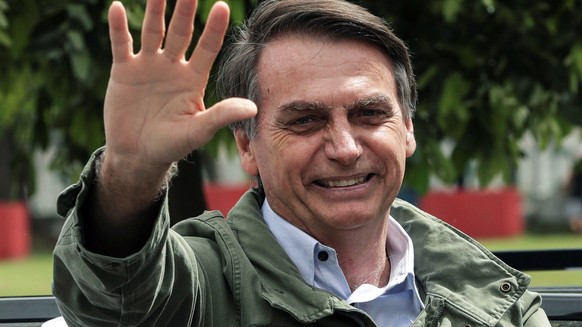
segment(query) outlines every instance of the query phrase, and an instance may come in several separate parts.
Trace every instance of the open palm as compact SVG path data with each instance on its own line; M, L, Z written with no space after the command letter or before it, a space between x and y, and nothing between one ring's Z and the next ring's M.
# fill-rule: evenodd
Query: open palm
M145 169L159 170L166 169L172 163L209 141L217 130L232 122L252 117L256 112L256 107L252 102L242 99L227 99L209 108L205 107L203 100L210 70L221 47L228 24L229 10L226 4L219 2L212 9L205 28L191 57L186 61L185 53L191 41L196 7L196 0L178 0L166 34L164 20L165 0L148 0L142 31L141 49L137 54L133 54L132 39L128 29L125 11L120 2L113 2L109 12L110 34L112 44L113 64L105 102L104 116L107 147L107 156L113 157L131 166L139 165Z

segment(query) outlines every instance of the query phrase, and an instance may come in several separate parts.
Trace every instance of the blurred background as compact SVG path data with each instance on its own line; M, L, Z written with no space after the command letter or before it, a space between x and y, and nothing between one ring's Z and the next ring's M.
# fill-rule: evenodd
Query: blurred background
M388 21L396 32L410 47L419 89L418 111L414 120L418 149L409 162L401 196L479 240L492 250L542 248L582 248L582 0L519 0L513 1L479 0L400 0L388 1L358 1ZM56 213L56 197L66 186L76 181L83 166L93 151L104 144L102 110L111 61L106 15L110 0L0 0L0 296L49 294L52 270L51 253L63 221ZM180 163L180 174L170 189L171 216L174 222L198 214L206 209L218 209L226 213L250 183L239 167L231 132L223 129L205 149L194 152ZM582 271L532 272L534 285L582 285ZM146 0L124 0L136 48L139 49L139 32ZM251 0L230 0L233 25L240 24L256 3ZM200 33L213 0L200 0L195 34ZM211 82L206 98L209 104L216 101ZM175 2L168 1L168 20Z

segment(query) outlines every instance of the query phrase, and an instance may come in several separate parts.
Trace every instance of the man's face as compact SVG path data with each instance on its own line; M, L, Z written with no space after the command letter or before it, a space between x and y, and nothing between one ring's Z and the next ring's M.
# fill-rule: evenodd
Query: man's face
M399 190L403 177L406 158L412 155L416 147L411 119L405 119L398 101L392 64L378 49L364 43L355 41L325 42L293 37L285 37L271 43L264 49L260 59L258 73L261 86L262 102L257 104L260 109L258 135L250 141L241 131L236 134L243 167L248 174L260 176L270 205L277 214L322 242L342 233L360 229L374 230L383 226L391 204Z

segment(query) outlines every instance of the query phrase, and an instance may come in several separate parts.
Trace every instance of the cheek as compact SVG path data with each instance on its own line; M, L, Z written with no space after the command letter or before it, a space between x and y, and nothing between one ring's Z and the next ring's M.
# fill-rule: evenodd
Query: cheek
M374 160L377 160L376 164L383 167L387 175L391 178L396 178L404 172L404 168L408 152L404 137L393 133L383 133L375 135L374 139L366 144Z
M284 147L280 145L273 139L268 142L257 144L256 148L259 150L256 155L257 164L260 176L264 183L267 183L272 180L276 180L281 178L281 176L285 177L285 172L289 169L285 166L290 164L288 157L288 150Z
M386 128L378 130L370 134L370 139L376 150L380 150L387 155L396 155L400 156L400 153L406 154L406 143L407 145L406 134L402 130L392 127L386 127Z
M258 162L260 172L264 182L266 182L266 178L270 179L273 187L280 187L279 183L292 184L302 183L304 173L312 167L315 163L317 155L317 149L309 140L289 137L284 137L280 138L275 138L266 146L268 150L263 152Z

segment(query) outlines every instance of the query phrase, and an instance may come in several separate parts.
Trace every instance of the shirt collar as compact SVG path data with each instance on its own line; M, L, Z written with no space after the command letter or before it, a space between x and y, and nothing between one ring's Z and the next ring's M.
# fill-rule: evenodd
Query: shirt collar
M298 269L304 280L310 285L314 286L315 261L313 254L315 250L320 244L317 240L288 222L273 211L266 198L262 206L262 213L265 221L271 231L279 243Z
M387 251L389 255L391 266L390 282L385 287L379 288L369 285L362 285L351 294L342 272L342 279L337 276L333 286L336 290L328 290L347 300L352 297L355 302L365 301L370 298L379 296L395 285L401 284L408 280L407 285L412 279L412 288L417 289L414 285L414 254L412 241L400 224L389 215L388 224ZM321 250L327 250L331 260L337 260L335 250L322 244L312 237L275 213L270 206L266 198L262 207L263 216L267 225L279 243L298 269L302 277L309 285L321 287L321 285L316 285L316 255ZM343 281L345 285L336 285Z

